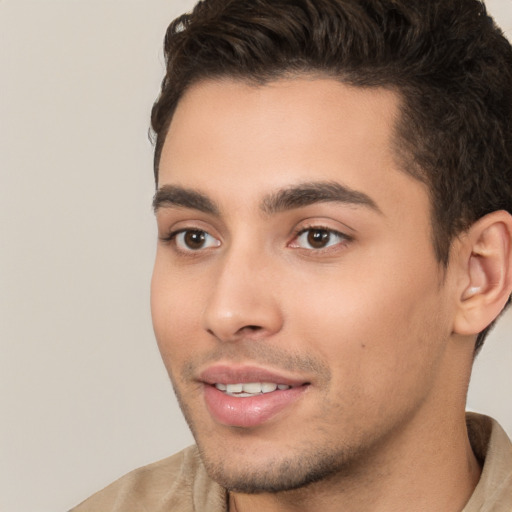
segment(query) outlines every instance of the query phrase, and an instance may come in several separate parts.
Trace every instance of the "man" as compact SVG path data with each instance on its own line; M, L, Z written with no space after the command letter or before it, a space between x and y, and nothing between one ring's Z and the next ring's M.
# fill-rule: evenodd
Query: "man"
M167 73L152 113L157 191L154 200L159 237L152 287L152 314L158 344L181 406L198 446L130 474L78 506L75 511L366 511L512 511L512 445L499 425L487 416L465 415L465 399L475 353L480 349L490 326L509 302L512 280L512 49L478 0L208 0L170 24L166 38Z

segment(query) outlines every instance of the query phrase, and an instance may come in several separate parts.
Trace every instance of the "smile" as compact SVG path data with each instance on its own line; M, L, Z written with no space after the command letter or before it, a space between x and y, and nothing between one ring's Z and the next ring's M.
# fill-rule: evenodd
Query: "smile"
M292 386L284 384L280 384L265 382L262 383L258 382L253 382L251 383L244 383L228 384L216 383L215 388L223 392L227 395L235 397L254 397L262 394L271 393L277 390L281 390L282 391L290 389Z
M251 365L223 364L215 364L200 372L197 380L203 384L202 389L205 406L211 417L217 423L225 426L251 428L260 426L277 416L285 415L286 411L291 412L311 386L311 381L309 376L290 375L284 372Z

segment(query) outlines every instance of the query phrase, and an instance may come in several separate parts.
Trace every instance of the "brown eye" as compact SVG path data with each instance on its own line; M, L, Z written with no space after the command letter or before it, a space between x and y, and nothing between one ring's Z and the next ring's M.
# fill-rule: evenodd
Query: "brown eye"
M322 229L312 229L307 232L307 242L312 248L319 249L323 248L329 244L331 238L331 234L329 231Z
M206 233L202 231L186 231L184 234L183 240L187 247L191 249L196 250L201 249L204 245L206 241Z
M193 229L184 230L173 235L173 238L178 249L182 251L197 251L209 248L220 246L220 241L205 231Z
M291 244L291 247L312 250L310 251L326 249L330 247L339 246L346 244L351 241L351 237L344 234L338 231L322 227L310 227L299 232L294 240Z

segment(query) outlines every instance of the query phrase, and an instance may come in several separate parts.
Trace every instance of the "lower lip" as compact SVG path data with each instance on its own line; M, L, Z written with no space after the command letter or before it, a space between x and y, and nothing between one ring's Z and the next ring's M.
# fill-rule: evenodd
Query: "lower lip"
M236 397L228 395L220 391L214 385L204 385L204 395L207 408L211 415L217 422L227 426L242 427L256 427L266 422L290 406L304 393L308 386L295 387L285 390L280 390L251 397Z

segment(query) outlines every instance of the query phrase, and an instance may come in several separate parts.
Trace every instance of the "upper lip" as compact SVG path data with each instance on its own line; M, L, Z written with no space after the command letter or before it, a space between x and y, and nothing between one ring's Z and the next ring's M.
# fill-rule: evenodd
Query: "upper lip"
M206 369L199 374L199 380L209 385L220 384L249 383L257 382L281 384L296 387L308 383L306 379L286 376L275 371L255 366L239 366L224 364L217 364Z

